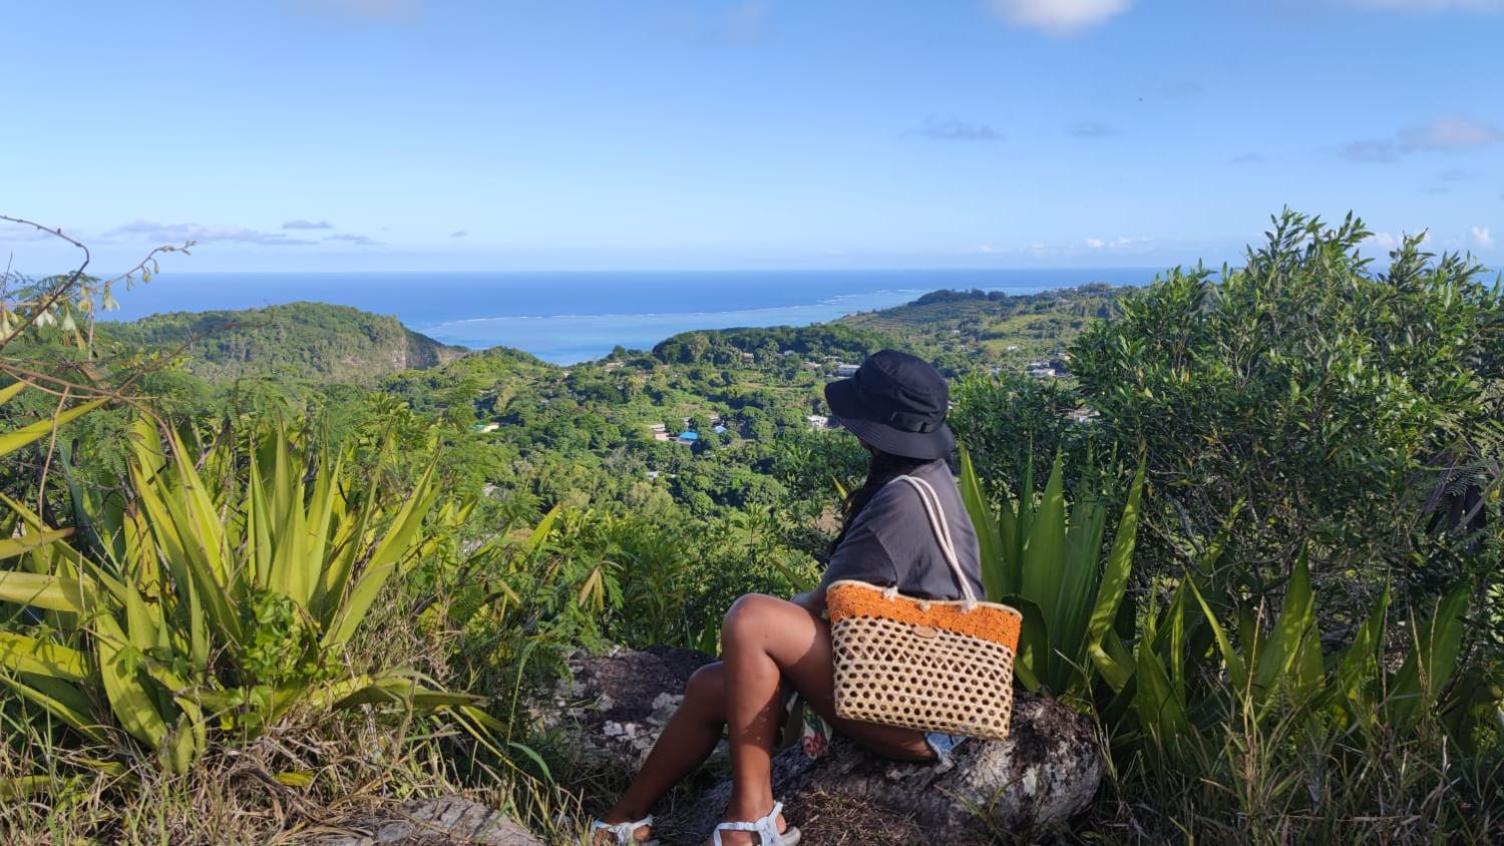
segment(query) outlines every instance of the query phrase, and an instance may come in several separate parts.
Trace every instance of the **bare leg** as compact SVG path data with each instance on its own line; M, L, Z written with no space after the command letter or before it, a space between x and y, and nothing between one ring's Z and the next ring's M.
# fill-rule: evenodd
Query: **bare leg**
M779 683L786 678L814 709L845 734L886 757L921 761L933 756L919 731L835 719L833 693L833 658L828 624L800 605L769 596L751 595L740 598L728 613L722 631L722 648L726 670L726 716L731 745L733 793L726 815L727 820L751 821L766 815L774 805L771 783L771 751L779 723ZM724 832L724 844L756 844L755 834L742 832Z
M771 782L771 754L780 722L779 695L782 678L779 663L772 658L773 641L781 639L761 600L778 602L771 597L749 597L738 599L726 616L722 631L722 652L727 674L727 720L729 732L733 789L726 815L727 820L751 821L767 815L774 805ZM753 843L750 833L740 838ZM724 841L736 841L723 835Z
M602 818L607 823L629 822L645 817L655 803L708 759L722 735L725 722L725 667L720 661L702 667L691 676L686 686L684 700L668 722L642 767L616 803ZM649 836L646 828L638 832L643 840Z
M608 824L641 819L669 789L703 763L713 750L724 727L729 725L732 745L733 796L725 819L748 821L767 815L774 803L771 788L771 751L780 720L780 682L787 679L813 709L846 735L879 754L900 760L924 760L934 757L919 731L836 719L834 712L834 666L828 623L800 605L765 595L747 595L738 600L727 614L722 633L723 662L704 666L691 677L684 701L667 726L631 786L603 818ZM756 844L755 835L743 832L723 832L724 844ZM640 829L637 836L647 839L647 829Z

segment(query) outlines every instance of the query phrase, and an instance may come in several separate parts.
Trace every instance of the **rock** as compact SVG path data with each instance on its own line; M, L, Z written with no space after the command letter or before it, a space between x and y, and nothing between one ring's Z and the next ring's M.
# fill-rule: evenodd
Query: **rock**
M572 678L557 685L550 695L530 706L536 728L565 735L561 745L575 766L635 772L642 764L662 729L682 701L685 685L694 670L713 660L710 656L691 650L657 646L643 651L617 648L598 656L580 652L568 660Z
M836 737L827 755L815 761L806 757L797 744L776 754L773 769L775 795L787 802L789 819L815 843L835 843L853 819L879 811L878 818L893 817L880 828L893 833L895 839L873 840L870 835L852 843L987 843L992 833L1022 833L1059 826L1086 807L1096 793L1105 770L1089 721L1057 701L1018 693L1011 732L1005 741L968 740L955 750L951 765L897 763L870 754L848 741ZM720 819L731 793L728 781L704 793L672 826L686 842L700 842ZM822 824L820 817L833 814L835 819Z
M822 844L935 843L984 843L996 832L1024 832L1059 826L1090 803L1106 770L1090 721L1056 701L1019 692L1016 699L1011 736L1005 741L968 740L955 751L951 766L897 763L870 754L838 737L824 758L810 761L795 743L774 756L775 794L785 801L791 821L805 832L806 842ZM601 656L577 656L570 661L574 679L557 690L545 723L576 735L581 755L597 763L615 762L636 769L682 698L683 684L694 670L712 658L693 651L661 648L642 652L620 648ZM730 783L722 783L664 817L657 832L668 842L701 843L724 811Z
M345 826L345 830L313 840L320 846L458 846L465 843L480 846L542 846L542 842L525 829L501 813L461 797L451 796L436 799L408 801L391 811Z

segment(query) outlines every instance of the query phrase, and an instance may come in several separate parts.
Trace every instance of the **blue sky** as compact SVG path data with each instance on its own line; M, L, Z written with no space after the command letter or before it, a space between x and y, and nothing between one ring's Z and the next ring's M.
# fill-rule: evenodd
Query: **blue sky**
M0 32L7 128L0 136L0 212L60 226L94 246L99 268L121 267L152 244L197 239L193 258L169 257L167 270L417 270L1138 266L1235 259L1283 205L1334 217L1353 208L1376 230L1375 253L1402 233L1429 229L1433 247L1469 251L1497 266L1504 256L1504 0L670 0L443 2L439 0L272 0L244 3L9 3ZM67 254L14 228L0 228L0 250L26 273L53 271Z

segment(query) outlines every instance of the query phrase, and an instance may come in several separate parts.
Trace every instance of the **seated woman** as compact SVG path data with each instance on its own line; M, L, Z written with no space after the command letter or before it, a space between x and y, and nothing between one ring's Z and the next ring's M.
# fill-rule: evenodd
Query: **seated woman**
M831 632L824 615L826 586L843 578L896 587L905 595L957 600L963 594L933 532L919 496L909 484L888 484L904 474L927 479L939 495L962 567L976 593L982 593L977 542L946 459L954 447L954 437L943 421L948 408L948 387L938 372L925 361L904 353L884 349L867 359L852 378L828 384L825 393L832 412L872 453L866 482L847 499L844 524L819 587L789 600L751 594L737 599L725 617L721 637L722 660L699 669L689 680L683 701L628 789L593 828L595 844L651 843L651 806L710 756L725 729L729 733L733 791L724 819L712 836L713 846L791 846L799 841L799 830L788 825L771 790L771 757L787 694L795 692L833 729L880 755L903 761L933 760L948 753L958 738L837 718L834 711Z

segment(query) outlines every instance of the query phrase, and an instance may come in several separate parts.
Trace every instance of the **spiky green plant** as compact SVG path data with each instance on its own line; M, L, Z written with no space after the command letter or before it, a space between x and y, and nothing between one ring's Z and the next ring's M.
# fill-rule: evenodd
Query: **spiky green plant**
M91 522L75 546L67 542L73 530L51 528L21 503L4 498L10 528L0 546L0 601L24 607L0 620L0 681L90 743L126 760L143 748L167 771L183 773L218 739L248 739L297 709L333 709L374 702L398 702L410 708L473 710L477 697L444 692L410 669L388 667L360 673L345 665L344 652L388 582L411 566L426 540L419 534L438 497L431 465L405 495L384 484L384 464L371 472L361 491L346 471L344 456L331 458L321 446L294 442L286 426L256 425L242 438L225 436L195 460L178 436L142 420L131 429L128 497L85 507Z
M1101 497L1081 497L1068 509L1065 498L1061 458L1057 456L1044 490L1036 496L1031 471L1023 481L1019 497L996 508L988 501L968 453L961 451L961 492L979 539L983 580L990 599L1014 604L1025 616L1015 668L1018 678L1030 691L1043 689L1062 696L1087 694L1099 673L1119 688L1132 672L1132 658L1115 627L1130 573L1144 476L1142 467L1132 481L1109 554L1101 553L1109 506Z
M1148 609L1134 646L1135 674L1126 690L1136 729L1119 736L1120 745L1146 749L1155 759L1169 764L1207 766L1207 756L1216 754L1220 729L1237 724L1246 732L1314 742L1333 733L1357 740L1409 733L1421 718L1450 709L1458 715L1449 727L1464 749L1497 698L1488 688L1448 690L1448 684L1458 671L1469 597L1468 585L1459 585L1406 621L1407 637L1396 666L1384 644L1391 608L1385 590L1346 647L1323 652L1318 624L1317 605L1305 554L1300 556L1286 585L1280 609L1267 629L1256 621L1262 615L1208 598L1207 572L1186 573L1163 608ZM1232 630L1222 623L1227 618L1238 621Z

